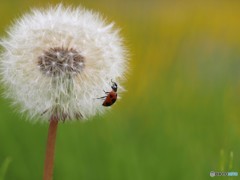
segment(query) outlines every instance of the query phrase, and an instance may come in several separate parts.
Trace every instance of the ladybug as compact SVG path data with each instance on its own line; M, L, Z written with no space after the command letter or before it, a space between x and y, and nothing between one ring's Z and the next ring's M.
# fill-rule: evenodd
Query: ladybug
M112 89L112 91L111 92L107 92L105 91L103 92L107 95L99 98L96 99L102 99L106 98L105 99L102 105L105 106L110 106L112 105L116 102L117 98L117 83L116 83L112 81L111 82L113 83L111 87Z

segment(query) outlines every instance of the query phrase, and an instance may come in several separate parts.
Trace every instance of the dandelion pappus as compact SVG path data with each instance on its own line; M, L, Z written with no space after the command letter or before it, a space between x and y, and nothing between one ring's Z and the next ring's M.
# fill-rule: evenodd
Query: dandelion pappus
M108 92L104 91L106 95L107 96L104 96L96 99L105 99L102 105L105 106L110 106L114 104L116 102L117 98L117 83L116 83L111 80L112 84L113 83L111 87L112 89L112 91Z

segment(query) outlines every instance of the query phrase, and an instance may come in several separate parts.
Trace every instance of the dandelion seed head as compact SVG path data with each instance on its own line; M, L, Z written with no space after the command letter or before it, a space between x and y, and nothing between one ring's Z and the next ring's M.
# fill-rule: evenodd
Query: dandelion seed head
M57 76L74 75L83 71L84 67L84 57L74 49L54 48L50 48L49 50L45 51L46 52L42 55L38 57L38 66L40 66L40 70L45 74L49 74L53 76Z
M118 82L120 93L124 89L121 84L125 80L124 76L127 71L128 61L127 52L119 35L119 30L113 26L113 23L107 23L102 16L97 13L79 7L75 8L60 5L44 9L34 9L16 21L7 31L8 37L1 39L0 44L3 48L0 58L1 75L2 81L6 88L5 96L12 99L13 104L20 105L21 112L26 112L31 120L35 120L48 121L52 115L61 120L74 120L79 119L84 120L97 114L101 114L107 109L101 106L102 102L95 98L102 96L103 89L107 91L111 90L111 79Z

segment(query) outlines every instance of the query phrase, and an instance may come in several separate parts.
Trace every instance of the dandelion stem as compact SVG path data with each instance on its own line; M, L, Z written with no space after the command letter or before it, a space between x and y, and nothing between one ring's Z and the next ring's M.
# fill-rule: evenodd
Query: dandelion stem
M44 169L44 173L43 180L52 180L53 173L54 159L54 153L56 137L57 127L58 123L58 119L54 116L52 116L50 120L50 123L48 133L47 146L46 151L45 164Z

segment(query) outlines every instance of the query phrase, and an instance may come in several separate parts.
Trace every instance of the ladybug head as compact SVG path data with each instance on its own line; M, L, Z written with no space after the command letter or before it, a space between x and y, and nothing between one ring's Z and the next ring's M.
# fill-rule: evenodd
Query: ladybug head
M111 87L113 90L113 91L117 92L117 83L116 83L112 81L111 82L113 83Z

